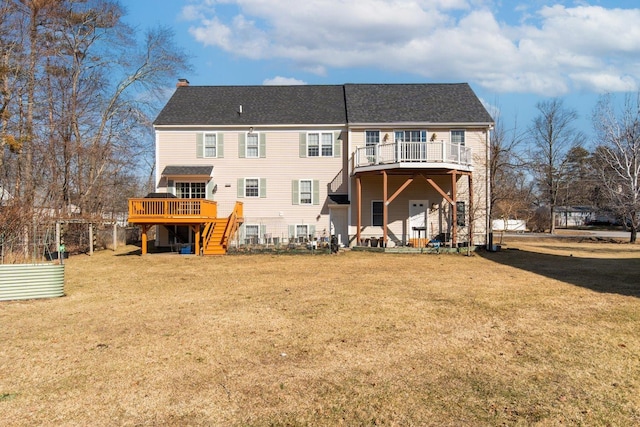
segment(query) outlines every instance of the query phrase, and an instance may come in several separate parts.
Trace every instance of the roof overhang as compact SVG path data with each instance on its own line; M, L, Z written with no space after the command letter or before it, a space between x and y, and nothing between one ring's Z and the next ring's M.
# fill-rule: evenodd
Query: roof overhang
M323 128L330 129L338 129L347 127L347 123L323 124L271 124L249 123L247 124L233 124L227 125L219 124L213 125L183 124L175 125L171 124L153 125L154 129L158 130L171 129L178 129L182 130L186 129L195 131L202 130L216 129L239 130L244 130L251 127L257 130L260 129L304 129Z
M170 177L178 177L201 178L210 178L213 170L213 166L189 165L167 165L162 172L161 176Z
M351 129L391 128L425 127L431 128L454 128L458 127L471 128L493 128L494 122L420 122L374 122L370 123L349 123L348 126Z

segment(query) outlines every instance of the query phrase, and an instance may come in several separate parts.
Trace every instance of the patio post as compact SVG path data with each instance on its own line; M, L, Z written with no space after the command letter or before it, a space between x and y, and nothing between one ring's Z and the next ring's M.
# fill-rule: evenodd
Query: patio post
M356 241L356 245L359 246L361 242L361 217L362 209L361 205L362 193L361 179L360 175L356 175L356 182L357 204L357 222Z
M382 247L385 247L387 240L387 236L388 232L387 228L388 220L388 177L387 173L384 169L382 172L383 176L383 243Z
M452 195L452 239L452 246L455 247L457 246L457 174L455 170L451 175L452 183L451 181Z

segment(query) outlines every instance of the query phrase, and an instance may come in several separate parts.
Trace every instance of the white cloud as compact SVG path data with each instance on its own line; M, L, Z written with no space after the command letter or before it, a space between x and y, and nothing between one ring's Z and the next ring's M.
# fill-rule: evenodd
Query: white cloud
M630 76L621 76L615 73L608 73L604 71L600 73L574 73L570 75L571 79L576 82L577 86L582 89L598 93L611 92L629 92L638 90L638 81Z
M195 20L190 32L202 45L215 47L239 56L259 60L287 60L300 70L324 75L332 68L366 67L409 73L427 79L443 81L470 81L497 92L515 91L554 96L577 90L589 90L598 92L636 90L640 81L640 72L635 58L640 57L640 26L629 24L640 21L640 9L619 9L585 5L568 8L559 4L538 8L509 5L513 23L498 22L492 9L500 2L489 0L382 0L359 1L337 0L202 0L184 8L183 15Z
M296 85L304 85L308 84L304 81L293 78L278 76L270 79L266 79L263 81L263 85L272 85L276 86L279 85L283 86Z

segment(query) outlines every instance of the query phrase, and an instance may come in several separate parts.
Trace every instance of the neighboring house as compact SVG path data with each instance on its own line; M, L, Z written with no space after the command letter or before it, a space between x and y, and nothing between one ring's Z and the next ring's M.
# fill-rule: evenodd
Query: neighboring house
M598 217L598 211L595 207L587 206L556 206L554 210L555 216L555 225L558 227L577 227L587 225L592 218Z
M236 201L244 202L244 219L237 243L270 243L327 239L333 234L343 246L363 243L370 238L384 239L388 246L415 244L417 238L446 240L455 243L485 244L487 229L487 148L493 121L468 84L366 84L282 86L191 86L183 79L154 123L156 142L156 192L173 194L179 198L198 198L216 201L219 216L229 215ZM156 245L171 245L177 238L191 242L196 236L188 227L164 226L157 229Z

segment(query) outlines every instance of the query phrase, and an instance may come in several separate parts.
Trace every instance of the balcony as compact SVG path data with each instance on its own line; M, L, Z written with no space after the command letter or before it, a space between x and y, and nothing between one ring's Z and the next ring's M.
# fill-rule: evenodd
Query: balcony
M353 168L355 172L368 170L402 168L433 169L460 169L468 171L472 170L472 149L459 144L442 142L406 142L384 143L373 146L356 148L353 159L354 163Z

